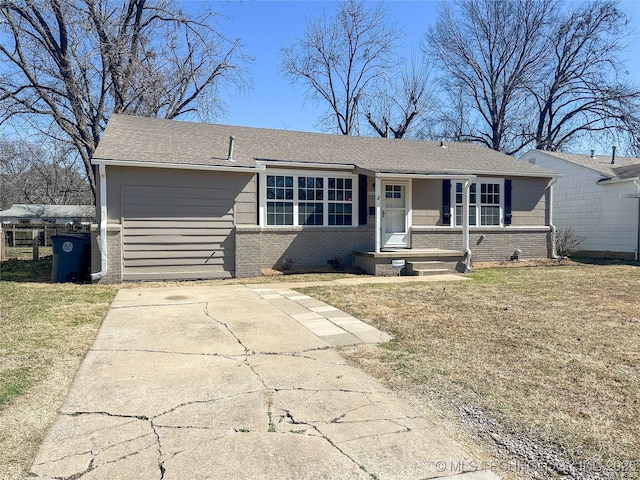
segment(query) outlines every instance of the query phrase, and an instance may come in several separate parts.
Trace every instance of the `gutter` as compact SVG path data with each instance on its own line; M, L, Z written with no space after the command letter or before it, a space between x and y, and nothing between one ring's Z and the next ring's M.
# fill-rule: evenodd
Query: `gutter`
M617 177L609 177L607 178L603 178L596 181L596 184L601 185L606 185L619 183L632 182L637 186L638 184L638 180L640 180L640 177L621 178Z
M102 163L97 166L99 166L99 183L100 193L99 197L100 209L100 235L101 243L100 247L101 253L101 271L91 274L91 281L94 282L99 280L105 276L107 272L107 196L106 173L106 166Z
M254 172L257 170L263 170L265 166L259 165L255 166L257 167L222 165L182 164L139 161L118 160L108 159L98 159L94 158L91 163L98 165L107 165L129 167L157 168L166 169L196 170L219 171L246 172ZM225 157L224 161L228 161Z

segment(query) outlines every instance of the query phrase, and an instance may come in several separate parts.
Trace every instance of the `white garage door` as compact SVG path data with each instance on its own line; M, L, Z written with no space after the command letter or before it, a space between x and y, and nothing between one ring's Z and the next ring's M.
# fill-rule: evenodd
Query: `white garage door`
M232 191L221 189L201 189L166 187L139 187L123 186L122 191L123 258L123 280L200 279L227 278L235 276L235 244L233 210L235 196Z

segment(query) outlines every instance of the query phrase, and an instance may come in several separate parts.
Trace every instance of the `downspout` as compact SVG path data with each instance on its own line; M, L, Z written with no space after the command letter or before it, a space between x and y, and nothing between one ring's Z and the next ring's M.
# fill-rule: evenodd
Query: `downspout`
M91 281L94 282L99 280L105 276L107 272L107 196L106 173L106 168L104 164L99 164L99 183L100 193L99 197L100 209L100 237L101 241L100 245L101 255L100 259L101 271L91 274Z
M637 238L637 243L635 253L635 261L636 261L640 260L640 199L639 201L638 213L637 224L637 231L638 229ZM633 182L637 189L638 193L640 193L640 178L634 178Z
M549 184L549 224L551 236L551 258L556 260L560 260L556 252L556 227L553 223L553 207L554 199L553 190L554 192L553 186L556 182L558 178L553 178Z
M464 194L463 197L463 212L462 214L463 218L462 222L463 226L463 248L465 255L465 273L471 270L471 263L472 253L470 249L469 224L469 215L470 193L470 187L471 183L469 179L465 179L463 183Z
M380 253L381 245L381 217L382 219L381 210L381 185L380 178L376 176L374 181L375 195L375 254Z

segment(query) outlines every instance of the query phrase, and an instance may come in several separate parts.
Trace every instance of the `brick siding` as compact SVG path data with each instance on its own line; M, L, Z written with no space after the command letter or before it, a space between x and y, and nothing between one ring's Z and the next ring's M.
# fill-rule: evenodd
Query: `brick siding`
M348 228L309 228L295 227L283 229L238 226L236 230L236 277L259 276L263 268L271 268L282 267L285 262L290 262L293 267L327 266L327 261L337 257L341 258L345 265L351 265L352 259L352 252L356 250L369 251L374 249L375 233L373 226Z
M511 229L507 227L502 229L475 229L470 232L470 249L472 253L472 261L508 261L516 250L521 250L520 258L542 258L551 256L551 236L549 227ZM463 248L462 241L462 230L458 228L421 228L412 230L412 248L417 249L431 248L461 250Z

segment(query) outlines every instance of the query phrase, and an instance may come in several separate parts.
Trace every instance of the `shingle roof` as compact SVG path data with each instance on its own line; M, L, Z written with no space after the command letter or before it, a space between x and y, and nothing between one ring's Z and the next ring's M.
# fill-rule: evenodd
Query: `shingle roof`
M446 143L444 147L438 142L332 135L225 125L186 122L118 115L113 114L93 157L95 163L109 160L159 164L163 163L196 166L224 166L255 167L260 160L329 164L352 164L366 170L384 173L442 174L506 174L551 177L551 172L501 153L469 143ZM233 163L227 160L230 136L234 136Z
M592 156L585 154L573 154L543 151L544 154L564 160L568 162L588 168L597 172L607 178L621 178L619 179L634 178L640 176L640 158L624 157L616 156L615 160L615 164L611 164L612 155L598 155Z

